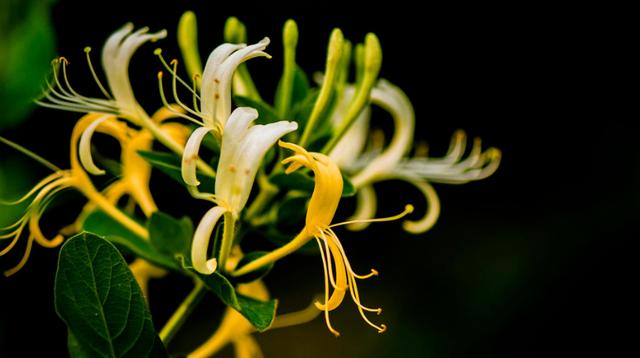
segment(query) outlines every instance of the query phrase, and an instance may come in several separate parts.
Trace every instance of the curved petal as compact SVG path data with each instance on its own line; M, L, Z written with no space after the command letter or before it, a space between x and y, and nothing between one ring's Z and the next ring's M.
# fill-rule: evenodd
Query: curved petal
M235 44L225 43L215 48L209 56L205 65L202 78L201 87L201 110L204 123L213 128L215 121L214 115L215 109L214 97L221 79L216 77L218 68L223 61L235 51L247 46L243 44Z
M409 151L413 143L413 136L415 124L415 116L412 104L404 92L399 88L384 80L380 80L377 86L372 90L371 95L372 102L380 106L392 115L394 122L394 134L388 147L379 155L368 164L363 170L353 177L352 182L357 188L370 182L380 175L392 172L394 168L405 154Z
M219 205L209 210L203 217L198 225L194 234L191 251L191 258L194 269L203 274L212 274L217 269L217 261L215 258L207 259L209 250L208 249L211 235L216 224L220 218L227 210Z
M405 220L403 223L403 228L408 232L415 234L423 233L431 229L436 222L440 214L440 202L435 190L428 182L408 177L398 177L394 179L398 179L403 180L415 186L423 195L426 201L427 207L426 213L421 219L414 221Z
M235 110L229 118L222 138L220 159L218 164L215 188L216 196L228 204L231 209L237 213L243 208L247 201L258 169L267 150L274 145L276 141L286 134L297 129L297 123L293 122L282 121L265 125L256 125L251 127L251 123L258 117L258 113L255 109L247 107L240 107Z
M79 158L82 165L88 172L94 175L104 175L105 171L97 167L94 162L92 157L91 150L91 140L92 136L96 129L99 125L111 116L101 116L95 120L89 125L86 128L83 132L79 142Z
M198 127L190 136L185 147L182 158L181 171L182 177L186 184L193 186L198 186L200 183L197 178L196 174L199 149L205 135L209 133L211 129L204 127Z

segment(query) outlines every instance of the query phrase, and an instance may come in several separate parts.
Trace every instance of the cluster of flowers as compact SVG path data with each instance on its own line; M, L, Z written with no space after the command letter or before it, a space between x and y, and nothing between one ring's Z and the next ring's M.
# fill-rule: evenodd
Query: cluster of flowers
M159 49L154 52L171 80L171 96L166 95L163 72L158 73L159 94L165 105L152 115L138 102L129 79L129 61L142 44L166 38L167 31L149 33L147 27L134 31L133 24L127 24L108 37L102 51L102 64L107 86L103 85L91 62L91 48L85 50L90 71L103 97L87 97L74 90L67 76L68 61L61 57L53 62L54 71L42 98L37 101L41 106L83 113L73 129L70 146L70 169L63 170L51 165L55 171L13 204L31 200L23 217L0 231L3 246L0 257L12 250L21 237L27 236L26 250L18 265L4 273L8 276L17 272L27 262L34 241L47 249L60 245L66 237L81 231L84 218L94 210L100 210L139 237L147 240L150 233L120 206L121 198L128 195L147 217L159 210L149 187L152 167L138 151L150 151L155 140L180 159L183 184L194 199L211 201L212 207L201 218L193 236L190 261L194 270L206 276L218 271L229 277L245 275L293 253L312 240L317 242L324 269L324 297L304 311L279 316L274 328L305 322L323 311L328 329L337 336L339 332L331 325L329 313L341 304L348 292L364 320L381 333L387 326L371 322L366 312L380 313L381 309L363 305L356 281L378 275L373 269L367 274L356 274L334 229L344 224L351 230L363 230L370 222L400 219L414 210L408 202L403 212L393 217L376 219L376 195L373 185L384 180L403 180L413 185L425 196L427 209L423 217L402 223L406 231L416 234L429 230L439 217L440 203L431 183L460 184L489 177L499 166L500 153L495 147L482 151L480 140L475 140L470 151L466 151L467 138L461 130L454 134L447 155L437 158L428 157L424 146L413 150L415 122L413 106L401 89L378 76L382 61L380 44L375 34L368 34L364 42L353 47L336 28L329 41L324 74L317 76L318 87L301 99L300 87L309 87L304 74L294 62L299 31L294 20L287 21L283 29L284 69L273 107L262 100L244 62L259 57L271 58L265 51L270 41L267 37L252 45L246 45L246 28L235 18L229 18L225 28L225 43L212 50L203 68L198 52L195 15L189 12L182 17L178 29L178 40L190 82L180 77L177 59L167 63ZM268 212L286 193L267 178L274 174L301 171L315 182L312 192L307 198L305 223L298 234L283 245L238 268L243 254L235 239L237 223L259 227L274 218ZM77 190L89 200L75 223L63 228L55 238L49 239L40 231L39 220L53 197L68 187ZM240 350L250 351L258 349L250 335L252 328L241 315L229 308L219 330L193 354L207 356L231 341ZM97 189L90 177L107 174L92 159L92 137L96 131L114 138L121 144L121 174L103 188ZM371 130L370 107L375 105L390 113L395 127L390 140L386 141L380 131ZM357 208L351 219L334 224L334 217L347 183L356 190ZM165 270L138 258L130 266L144 292L149 278L164 276ZM256 298L267 298L268 293L261 280L238 286L239 291ZM210 241L219 220L224 228L218 252L211 254ZM217 167L199 157L200 148L207 145L215 152ZM200 182L215 180L214 193L204 192ZM243 106L233 107L233 96L242 99ZM354 81L350 82L349 69L353 63L355 68ZM189 92L189 105L179 97Z

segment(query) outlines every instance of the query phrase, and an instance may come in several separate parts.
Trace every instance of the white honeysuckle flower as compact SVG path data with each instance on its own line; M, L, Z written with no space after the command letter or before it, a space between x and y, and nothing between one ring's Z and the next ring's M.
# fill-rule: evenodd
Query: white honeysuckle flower
M174 100L189 114L179 114L183 117L211 130L217 138L221 137L232 108L231 91L234 74L239 65L252 58L261 57L272 58L264 51L271 41L266 37L254 45L224 43L215 48L208 57L202 76L199 96L189 87L195 98L199 98L200 108L191 108L185 105L177 96L177 91L175 87L178 82L184 83L176 74L177 62L172 62L173 68L166 64L159 51L156 52L169 70L173 77L173 87ZM160 80L162 98L168 108L169 107L162 88L162 84Z
M133 24L128 23L110 37L105 44L102 53L102 63L109 86L120 111L124 117L136 118L140 107L134 95L129 78L128 70L130 61L135 51L143 44L149 41L155 41L166 37L168 31L162 30L153 34L148 33L149 27L144 27L132 33L134 28Z
M215 49L211 54L208 59L204 69L202 78L201 101L201 107L204 123L213 126L215 122L221 128L225 128L226 121L231 112L231 87L233 75L239 65L248 60L257 57L265 57L270 58L270 54L263 52L271 41L266 37L258 43L249 46L243 45L224 44Z
M114 115L128 119L137 124L141 122L139 117L147 114L141 113L142 109L135 98L128 75L129 63L136 50L143 44L149 41L155 41L167 37L166 29L155 33L148 33L149 29L144 27L132 33L134 27L132 23L128 23L109 37L103 48L102 57L102 63L110 91L107 91L98 78L90 59L90 47L85 48L88 64L98 87L106 98L96 98L84 96L73 89L67 76L67 69L68 61L63 57L54 60L53 80L47 83L47 89L43 92L44 97L36 102L45 107L85 113L94 112Z
M207 259L209 240L213 229L222 215L231 214L231 220L235 220L243 209L249 197L257 172L266 153L281 137L297 129L297 122L281 121L264 125L255 125L251 124L258 118L258 113L255 109L247 107L239 107L232 112L226 124L221 143L221 149L215 184L215 194L209 197L218 205L210 209L200 222L194 235L191 254L194 267L199 273L210 274L214 272L217 264L214 259ZM191 137L185 149L182 165L183 179L190 185L197 185L195 158L204 137L211 129L203 127L197 129Z
M390 113L394 121L394 134L388 146L382 151L377 148L363 152L358 150L356 154L348 152L349 148L356 150L365 146L358 142L367 135L369 118L359 118L336 146L341 150L331 152L332 158L336 158L341 167L350 174L352 182L358 190L357 207L352 219L357 220L365 220L374 217L377 207L376 196L372 184L385 180L403 180L415 186L424 196L428 205L428 210L422 218L416 221L405 221L403 225L406 231L413 233L421 233L430 229L436 223L440 210L440 204L437 194L429 182L453 184L461 184L486 178L493 174L499 166L501 154L497 148L490 148L482 152L480 139L475 138L473 147L466 159L463 159L466 147L466 134L462 131L457 131L452 138L450 147L446 155L441 158L419 157L408 158L407 156L413 145L413 135L415 127L415 115L410 100L399 88L384 80L380 80L372 91L371 102ZM339 123L342 114L339 105L332 117L334 124ZM348 227L353 230L360 230L367 227L368 223L354 223ZM355 141L358 145L353 145L348 141ZM346 90L344 96L349 96Z
M87 127L81 138L79 152L81 163L90 174L101 175L106 173L94 164L90 149L92 136L97 127L109 117L117 117L126 119L136 125L144 126L149 117L139 104L134 95L129 78L129 64L133 55L140 46L149 41L153 42L166 37L166 29L155 33L148 33L149 29L145 27L133 32L134 28L133 24L127 23L108 38L102 50L102 64L110 91L107 91L97 76L90 58L90 47L85 48L88 64L94 79L97 85L104 95L104 99L84 96L73 89L67 76L67 59L60 57L54 61L53 81L48 83L42 99L35 102L46 107L77 112L104 114L104 116L98 117ZM58 72L60 65L62 69Z

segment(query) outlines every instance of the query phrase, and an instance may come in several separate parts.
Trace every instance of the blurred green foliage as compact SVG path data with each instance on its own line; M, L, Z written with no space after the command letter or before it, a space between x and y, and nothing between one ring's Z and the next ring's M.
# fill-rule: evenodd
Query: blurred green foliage
M55 45L55 38L50 16L50 10L54 0L1 0L0 5L0 105L3 110L0 120L0 129L16 125L26 116L33 107L32 100L40 93L44 78L49 70L49 64L54 55Z

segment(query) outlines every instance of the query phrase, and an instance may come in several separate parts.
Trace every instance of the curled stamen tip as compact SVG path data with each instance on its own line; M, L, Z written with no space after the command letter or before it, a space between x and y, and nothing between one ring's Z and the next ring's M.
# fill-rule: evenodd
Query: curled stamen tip
M177 59L173 59L170 61L170 65L176 65L178 64L178 60Z
M161 55L162 51L162 49L160 48L158 48L154 50L154 55L159 55L157 56Z
M377 315L380 315L381 314L383 310L382 308L378 308L376 312ZM386 325L385 328L386 330Z
M157 75L158 79L162 79L163 77L163 72L161 71L159 71Z
M379 330L378 328L378 333L383 333L387 331L387 326L385 324L381 324Z
M332 330L331 332L336 338L340 337L340 333L338 331Z
M407 204L405 207L405 212L408 214L412 213L414 210L414 206L410 204Z
M91 51L91 47L90 46L86 46L84 49L85 54L86 53L89 53Z
M67 65L69 64L69 62L65 57L61 56L58 58L60 63L61 62L62 62Z
M461 129L459 129L454 132L454 136L457 138L464 138L466 135L465 131Z
M371 274L374 276L378 276L379 274L379 272L375 269L372 268L371 270Z

